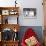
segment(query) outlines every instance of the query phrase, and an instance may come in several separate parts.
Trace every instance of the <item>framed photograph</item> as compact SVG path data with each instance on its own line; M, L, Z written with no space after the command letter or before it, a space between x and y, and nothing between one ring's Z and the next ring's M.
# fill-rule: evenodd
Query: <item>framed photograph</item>
M35 18L36 16L36 8L23 8L23 12L24 18Z
M15 10L10 10L9 13L11 15L16 15L17 13L17 11Z
M2 15L9 15L9 10L2 10Z

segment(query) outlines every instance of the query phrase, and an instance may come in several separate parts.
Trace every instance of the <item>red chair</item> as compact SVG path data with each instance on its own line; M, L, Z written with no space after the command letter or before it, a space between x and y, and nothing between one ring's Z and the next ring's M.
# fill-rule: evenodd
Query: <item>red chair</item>
M36 33L34 32L32 28L31 28L27 29L27 31L25 33L23 38L22 39L21 46L27 46L25 42L25 40L33 36L37 39L36 37L37 37ZM34 46L41 46L40 42L37 40L38 41L36 45Z

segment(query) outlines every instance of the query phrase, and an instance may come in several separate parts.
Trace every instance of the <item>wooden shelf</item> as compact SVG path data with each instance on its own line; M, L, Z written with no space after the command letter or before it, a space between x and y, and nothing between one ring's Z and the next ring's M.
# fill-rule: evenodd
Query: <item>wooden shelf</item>
M15 28L18 32L20 28L19 24L2 24L0 25L1 27L1 31L6 28L12 29L14 31Z
M9 40L11 41L3 41L4 42L6 43L11 42L9 43L15 42L19 42L19 40L14 40L16 41ZM1 41L1 42L2 42L2 41Z
M16 31L18 33L19 30L20 28L19 24L18 24L18 17L19 17L19 7L0 7L0 20L1 20L1 24L0 24L0 32L3 33L3 30L7 28L9 29L12 29L10 31L12 30L12 31L14 31L15 34L15 29L16 29ZM10 39L9 41L4 41L4 39L2 39L3 37L1 37L0 46L18 46L18 42L20 41L17 39L17 41L16 41L16 38L14 42L13 40L15 36L13 37L13 39ZM17 23L16 24L9 24L8 21L7 17L12 16L16 17L17 16L16 20L17 19ZM19 37L16 36L17 38ZM14 13L12 14L12 12ZM1 34L1 36L3 35ZM3 11L3 12L2 12ZM11 13L10 12L11 12ZM16 12L17 12L17 13ZM16 13L16 14L15 14ZM5 19L6 18L6 19ZM16 21L15 21L16 22ZM12 35L13 35L13 34ZM17 34L16 34L17 35Z
M20 7L0 7L0 9L18 9Z
M4 41L6 42L3 41L2 43L2 40L0 45L7 46L18 46L19 41Z

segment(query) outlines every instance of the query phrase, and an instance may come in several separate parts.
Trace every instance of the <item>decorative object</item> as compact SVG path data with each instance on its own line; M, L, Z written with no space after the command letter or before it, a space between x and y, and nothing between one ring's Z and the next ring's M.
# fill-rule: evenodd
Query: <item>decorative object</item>
M9 14L12 15L16 15L17 13L18 12L14 10L10 10Z
M31 37L29 37L29 38L25 40L25 42L27 45L28 46L35 46L38 42L38 40L33 36Z
M16 1L18 0L15 0L15 8L17 3Z
M24 19L25 18L35 18L36 16L36 8L23 8Z
M9 15L9 10L2 10L2 15Z

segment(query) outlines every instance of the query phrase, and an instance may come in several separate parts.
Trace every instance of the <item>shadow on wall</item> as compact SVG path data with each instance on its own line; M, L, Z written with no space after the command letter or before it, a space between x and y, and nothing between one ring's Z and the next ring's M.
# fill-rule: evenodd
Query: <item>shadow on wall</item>
M20 29L19 33L19 37L20 43L22 39L25 32L28 28L31 28L35 31L40 42L43 43L43 35L42 37L43 33L42 34L43 30L42 32L42 26L21 26Z

